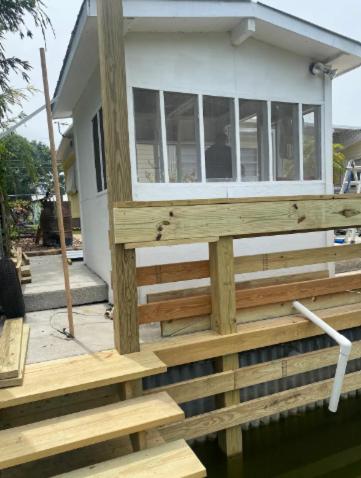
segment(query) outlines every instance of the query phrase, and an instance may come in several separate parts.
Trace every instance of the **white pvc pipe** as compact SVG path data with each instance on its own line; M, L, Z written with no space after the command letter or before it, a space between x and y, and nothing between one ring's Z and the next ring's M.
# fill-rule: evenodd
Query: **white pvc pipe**
M340 397L342 390L343 382L349 356L352 348L352 344L349 340L334 329L302 304L294 300L293 305L294 308L320 328L340 345L340 352L338 361L331 395L329 403L329 410L332 412L336 412L338 407Z

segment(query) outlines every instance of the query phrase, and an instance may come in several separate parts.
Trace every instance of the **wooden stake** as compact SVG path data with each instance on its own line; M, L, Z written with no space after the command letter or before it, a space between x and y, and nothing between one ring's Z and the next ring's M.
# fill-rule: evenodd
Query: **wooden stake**
M62 206L58 172L54 134L52 119L51 103L49 89L45 52L44 48L40 48L40 52L43 81L46 106L48 129L51 155L54 184L56 199L57 217L61 248L62 256L65 290L68 314L69 330L71 336L75 338L72 305L72 298L70 284L68 264L67 260L65 236L64 227Z

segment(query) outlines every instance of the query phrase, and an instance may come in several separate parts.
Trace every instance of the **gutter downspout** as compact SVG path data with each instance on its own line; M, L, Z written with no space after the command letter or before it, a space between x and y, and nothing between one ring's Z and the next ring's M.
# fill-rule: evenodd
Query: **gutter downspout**
M298 301L293 301L293 307L304 316L320 328L340 345L340 352L338 361L332 390L329 403L329 410L334 413L337 412L340 396L342 391L342 387L348 361L352 346L352 343L345 337L338 332Z

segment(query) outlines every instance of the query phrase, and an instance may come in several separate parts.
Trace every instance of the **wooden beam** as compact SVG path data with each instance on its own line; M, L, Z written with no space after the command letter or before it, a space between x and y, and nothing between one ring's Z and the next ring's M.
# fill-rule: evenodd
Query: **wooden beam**
M259 398L236 405L214 411L187 419L181 423L160 428L160 432L166 441L171 441L179 439L184 439L189 440L232 427L238 426L276 414L313 403L317 401L329 398L332 388L334 378L314 383ZM361 372L355 372L345 376L342 392L344 393L350 392L361 388Z
M361 274L357 273L329 278L319 279L262 287L236 290L236 306L237 310L269 304L283 303L301 299L344 292L350 290L357 290L361 288ZM148 323L182 319L207 315L212 312L211 296L207 295L200 295L198 296L186 297L147 304L139 306L139 320L141 324Z
M222 237L229 236L245 237L313 231L330 230L341 227L355 227L361 225L361 210L360 199L354 195L347 198L317 199L319 200L297 198L290 200L260 201L219 204L179 206L135 207L114 208L115 229L114 234L115 243L123 244L133 242L157 242L162 246L162 241L179 240L216 236Z
M212 331L207 331L165 340L158 343L146 344L144 350L152 350L168 367L245 351L315 336L323 335L322 331L308 320L297 315L239 324L236 333L222 336ZM322 309L316 314L337 330L341 330L361 326L360 304L354 304L330 309Z
M0 379L0 389L2 388L17 387L23 384L24 375L26 359L30 332L30 328L28 324L24 324L22 330L22 336L20 358L19 371L17 376L12 378Z
M23 321L22 317L17 319L9 319L5 321L2 333L0 339L0 380L14 378L18 377L20 371L21 355L23 332Z
M111 237L113 237L114 226L112 210L116 201L132 201L132 186L129 144L127 96L125 58L123 32L123 17L122 2L118 0L97 0L97 12L102 104L104 115L105 152L106 160L109 211ZM111 240L112 270L112 279L114 303L114 314L113 318L115 338L115 346L120 353L125 354L139 351L139 331L137 315L137 296L135 250L125 250L123 245L115 245Z
M211 300L212 304L211 325L212 330L222 335L235 333L237 328L236 317L235 283L233 245L233 239L230 237L221 237L218 242L209 244L209 260L211 284ZM233 456L242 452L242 432L240 427L234 427L221 432L218 436L218 441L221 449L228 456ZM221 373L231 371L239 367L239 361L238 354L227 355L220 357L216 361L216 370ZM240 399L239 393L234 390L229 390L217 396L217 405L221 408L238 404Z

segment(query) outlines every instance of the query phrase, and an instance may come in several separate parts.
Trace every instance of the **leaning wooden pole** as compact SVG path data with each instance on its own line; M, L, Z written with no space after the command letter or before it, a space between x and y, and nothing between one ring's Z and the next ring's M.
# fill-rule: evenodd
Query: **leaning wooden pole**
M62 256L65 290L68 314L69 332L72 337L75 337L72 306L72 298L70 284L69 272L67 258L65 237L62 206L57 163L52 114L47 69L45 52L44 48L40 48L40 52L42 72L43 77L44 93L46 105L47 119L52 165L52 169L54 181L54 187L56 198L57 217Z

